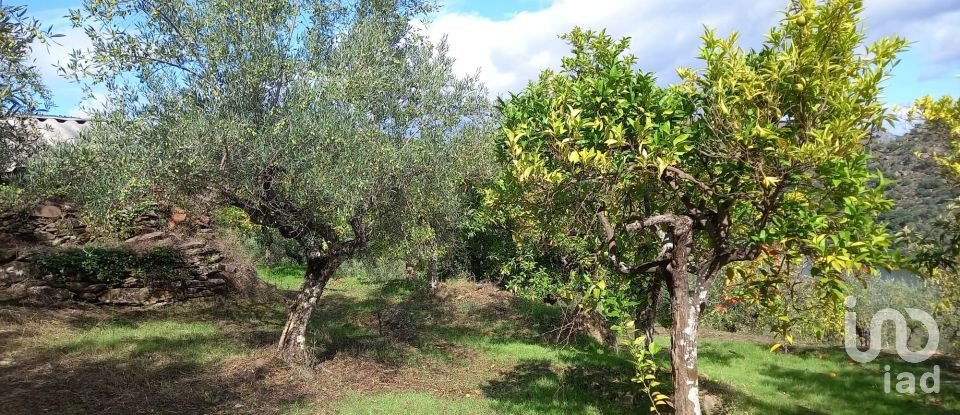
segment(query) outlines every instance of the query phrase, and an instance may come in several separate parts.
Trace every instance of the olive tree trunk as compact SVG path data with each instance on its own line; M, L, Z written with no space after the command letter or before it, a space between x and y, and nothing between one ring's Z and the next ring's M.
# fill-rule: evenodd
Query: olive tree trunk
M289 308L287 321L281 334L277 350L280 357L285 361L298 364L310 364L312 359L306 344L307 329L316 304L327 283L344 259L337 257L312 259L308 261L303 284L295 301Z

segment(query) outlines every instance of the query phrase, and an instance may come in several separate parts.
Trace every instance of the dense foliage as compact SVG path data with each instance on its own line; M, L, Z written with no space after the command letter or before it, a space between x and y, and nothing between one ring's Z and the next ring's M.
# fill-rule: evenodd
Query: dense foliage
M635 58L624 55L628 40L613 40L604 33L576 30L566 36L573 48L559 72L545 71L538 81L499 105L503 118L498 150L508 169L500 182L502 200L524 224L550 238L577 241L594 250L595 255L576 258L580 264L605 261L605 269L634 281L664 281L672 302L672 352L675 411L685 414L700 412L697 396L696 329L714 278L725 271L730 294L766 306L771 313L781 312L776 331L789 343L797 319L783 311L784 293L796 284L809 284L817 288L809 299L834 330L839 329L840 303L848 291L844 276L873 274L887 260L889 241L884 226L875 220L891 203L883 195L884 180L869 170L864 142L890 118L879 99L881 85L906 42L898 38L883 38L867 46L859 19L860 1L836 0L819 3L804 0L791 2L780 25L772 30L760 50L746 51L737 46L736 34L724 39L707 30L701 52L704 70L680 69L682 83L668 88L658 88L650 75L633 69ZM811 277L799 276L805 265Z
M892 209L881 216L891 232L899 232L906 228L921 235L934 236L938 227L937 220L947 212L949 204L960 195L960 190L946 177L934 158L935 154L942 154L948 150L950 135L946 128L933 124L919 126L902 136L886 141L876 141L871 144L871 154L874 158L871 164L882 172L891 182L886 190L886 196L894 202Z
M0 4L0 118L4 121L0 123L0 180L4 181L2 191L7 192L6 184L8 174L23 166L24 162L40 148L39 135L34 126L18 117L32 115L49 105L49 91L42 83L40 73L31 58L32 48L35 42L44 43L58 36L51 33L50 28L44 29L38 20L28 17L26 6L16 6L8 4Z
M882 85L907 42L894 36L866 44L859 0L792 0L759 49L743 50L735 33L723 38L710 29L703 34L699 69L679 68L680 82L664 87L627 52L630 41L580 27L563 36L572 48L557 70L546 70L523 90L497 101L498 120L477 80L455 76L444 43L432 44L419 24L434 8L421 0L273 0L238 3L224 0L88 1L70 17L93 40L90 50L75 52L67 68L78 81L91 81L109 89L111 105L98 115L98 127L31 160L28 184L40 195L68 196L109 227L121 228L144 207L173 203L207 215L259 263L304 262L305 277L280 338L279 353L289 361L308 362L307 328L327 281L343 266L367 281L424 271L430 276L468 271L535 300L567 304L577 315L568 328L597 316L629 338L637 376L656 412L670 404L678 414L700 414L696 332L702 319L727 330L760 325L778 336L772 351L789 348L796 335L835 339L842 331L842 301L849 293L861 297L858 312L864 316L884 306L938 306L937 320L957 333L956 302L960 295L960 204L946 211L936 224L900 233L907 264L931 278L921 286L873 279L879 269L897 264L888 230L912 223L930 224L937 206L958 193L941 191L960 177L960 98L923 99L916 105L929 124L915 135L945 127L956 138L949 147L932 148L924 137L877 144L871 140L891 118L881 101ZM132 274L147 279L167 278L182 262L175 252L160 249L138 254L124 248L90 247L41 256L37 263L57 279L114 282ZM6 117L37 109L47 96L35 68L25 63L33 40L51 37L19 7L0 6L3 110ZM659 308L671 332L672 399L661 390L651 329ZM34 151L25 132L4 132L3 165L14 167ZM947 179L925 174L933 165L944 169ZM900 181L892 186L876 168ZM905 203L896 211L888 197ZM911 158L921 148L928 156Z
M75 281L85 281L111 283L118 282L130 276L149 281L167 279L176 279L184 276L185 263L181 253L169 247L159 247L140 253L135 252L129 248L123 247L95 246L84 246L86 247L68 249L39 256L36 263L42 270L50 274L56 279L64 282Z
M909 262L918 271L939 288L941 295L938 313L948 315L956 315L960 301L960 200L954 200L936 223L936 231L931 234L904 234L902 243L910 250ZM931 154L946 178L954 188L960 185L960 98L945 96L938 99L927 97L917 100L915 108L926 122L949 131L950 137L949 147L945 152Z
M328 279L343 261L371 252L398 255L397 250L435 257L465 214L463 185L484 175L485 137L491 118L485 91L474 79L455 76L444 44L433 45L413 23L432 7L416 0L342 2L279 0L237 3L219 0L132 2L89 0L70 17L91 36L93 47L74 56L68 66L78 78L90 79L109 88L111 107L100 115L100 127L38 161L33 168L38 188L65 193L99 217L144 201L172 201L194 208L231 206L244 212L250 220L296 242L307 265L306 280L281 340L281 353L293 360L306 360L305 333L309 316Z

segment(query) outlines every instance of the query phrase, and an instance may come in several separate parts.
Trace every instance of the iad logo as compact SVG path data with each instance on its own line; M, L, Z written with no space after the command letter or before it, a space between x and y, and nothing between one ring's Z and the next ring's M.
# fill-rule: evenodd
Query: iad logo
M920 363L930 358L937 349L939 342L939 330L936 321L925 311L912 308L904 309L910 318L919 322L925 327L928 333L927 343L923 348L917 351L910 350L907 344L909 333L907 321L903 314L890 308L879 310L871 319L869 329L865 332L857 327L857 314L851 310L857 305L856 297L848 296L845 301L846 312L845 319L845 348L848 355L855 361L865 364L876 359L881 351L883 333L882 329L885 322L889 321L893 323L895 328L895 345L897 353L902 360L911 363ZM920 389L925 393L939 393L939 366L934 365L932 372L923 374L920 379ZM914 393L917 385L916 376L910 372L898 373L896 387L897 393ZM884 385L885 392L889 393L891 380L890 365L885 366ZM859 350L857 344L859 339L864 339L866 351Z

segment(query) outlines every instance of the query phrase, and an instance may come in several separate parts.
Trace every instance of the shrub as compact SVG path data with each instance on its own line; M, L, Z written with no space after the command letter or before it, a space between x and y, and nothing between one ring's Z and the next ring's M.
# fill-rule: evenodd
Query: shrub
M852 293L857 299L856 307L852 310L857 313L858 323L868 328L872 316L880 310L888 308L903 313L906 308L914 308L925 311L933 316L940 330L940 352L948 352L956 349L958 319L955 311L940 309L941 293L936 284L899 272L895 272L888 276L870 282L866 287L855 285ZM908 318L909 339L908 345L915 349L923 346L927 341L927 333L921 324ZM892 347L895 336L895 327L891 324L885 324L882 335L876 332L872 336L875 341L883 339L882 347Z
M247 213L235 207L225 207L214 210L211 214L212 222L219 231L219 238L224 244L236 248L236 253L255 262L267 265L286 265L303 263L304 258L300 249L295 241L282 237L276 230L252 223Z
M146 280L181 279L185 271L185 262L180 252L168 247L160 247L138 254L127 247L114 247L94 246L64 250L40 256L36 264L44 271L52 275L59 281L83 281L113 283L131 276Z

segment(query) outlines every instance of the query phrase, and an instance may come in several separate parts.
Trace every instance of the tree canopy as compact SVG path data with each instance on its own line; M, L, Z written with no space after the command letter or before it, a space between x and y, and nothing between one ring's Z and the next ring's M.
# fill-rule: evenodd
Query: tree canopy
M902 242L910 251L907 265L912 265L921 273L936 283L941 290L941 311L954 314L960 297L960 222L960 201L954 200L936 223L938 230L931 235L908 233L903 235ZM931 155L938 165L942 173L955 189L960 182L960 99L947 95L937 98L929 96L917 99L913 111L918 112L925 122L947 129L950 135L949 148L944 153Z
M307 278L282 339L281 350L290 359L305 360L304 334L310 313L327 280L342 261L375 248L388 249L423 230L438 228L462 214L460 185L484 173L485 135L492 120L484 88L474 79L455 76L444 44L433 45L411 20L424 16L431 6L417 1L359 1L355 2L278 0L239 3L220 0L167 0L148 2L86 1L83 9L70 12L75 24L84 27L94 43L91 50L75 54L68 66L76 75L104 85L110 90L110 107L98 115L101 127L37 162L38 183L71 196L99 214L141 203L159 199L194 206L234 206L246 212L255 223L270 227L301 244L307 263Z
M808 264L821 309L831 310L837 328L848 274L867 275L886 262L890 238L876 217L890 206L883 194L883 179L868 169L865 143L890 117L880 101L881 83L888 75L906 41L892 36L865 45L859 0L833 0L820 3L804 0L791 2L780 25L771 30L761 48L748 51L740 48L736 34L723 38L708 30L703 37L700 70L680 69L681 83L667 87L657 87L651 75L634 70L635 59L625 53L629 40L615 40L604 33L576 29L566 37L573 49L558 72L546 71L531 85L499 105L503 118L497 151L509 163L501 184L505 196L526 213L557 208L583 218L582 223L538 221L539 213L524 214L531 227L561 227L558 233L596 239L610 268L633 278L661 278L672 296L674 403L677 413L699 413L697 394L696 330L711 280L725 270L728 285L758 302L776 299L803 266ZM789 343L792 318L786 314L780 332ZM664 252L658 231L667 233L668 249Z
M23 122L20 117L36 114L50 105L50 92L43 83L38 68L33 64L31 53L34 42L44 43L59 36L52 33L49 27L44 29L38 20L28 17L26 6L15 6L7 4L0 4L0 116L3 120L0 124L0 164L3 176L24 164L27 159L38 150L40 144L37 133L32 125ZM3 177L4 182L9 178Z

